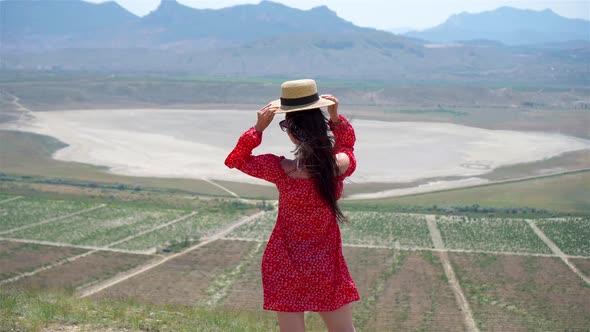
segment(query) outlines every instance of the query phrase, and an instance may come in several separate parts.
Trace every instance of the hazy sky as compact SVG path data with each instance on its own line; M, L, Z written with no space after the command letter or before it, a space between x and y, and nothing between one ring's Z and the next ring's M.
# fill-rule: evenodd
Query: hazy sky
M417 28L428 28L442 23L452 14L464 12L478 12L490 10L503 6L508 6L538 10L548 8L565 17L590 19L590 0L555 0L551 1L539 0L523 0L513 1L491 0L418 0L407 1L389 0L272 0L294 8L309 9L321 5L326 5L333 10L341 17L357 25L382 29L406 27ZM247 3L258 3L260 0L177 0L183 4L197 8L222 8ZM136 14L142 16L157 8L161 0L115 0L122 6ZM93 2L102 2L105 0L87 0Z

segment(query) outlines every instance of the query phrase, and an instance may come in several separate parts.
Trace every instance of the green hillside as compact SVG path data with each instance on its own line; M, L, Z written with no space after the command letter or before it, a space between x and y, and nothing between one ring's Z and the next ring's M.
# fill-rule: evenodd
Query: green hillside
M383 209L393 209L397 206L412 206L434 210L438 209L442 211L448 209L459 211L471 212L474 205L478 206L478 213L485 213L517 214L521 212L516 210L522 208L553 211L551 212L590 215L590 198L588 194L590 187L590 171L586 170L562 175L548 176L532 179L513 181L508 181L504 183L492 184L460 189L454 189L430 193L363 201L362 200L345 202L344 206ZM487 208L494 210L483 211Z

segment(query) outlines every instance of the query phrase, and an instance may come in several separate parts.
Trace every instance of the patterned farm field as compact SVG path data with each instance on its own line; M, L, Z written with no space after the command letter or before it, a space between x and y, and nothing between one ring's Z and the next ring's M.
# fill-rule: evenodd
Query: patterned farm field
M33 244L12 242L8 241L0 241L0 280L8 279L19 274L32 271L40 267L48 265L57 261L84 253L86 250L74 248L69 248L49 246Z
M535 253L551 254L551 251L524 220L512 219L486 218L472 218L457 216L440 217L437 223L439 229L446 248L455 249L463 249L487 251L510 252Z
M396 213L382 212L372 212L364 211L362 212L351 212L345 213L350 221L341 225L342 238L343 244L353 244L376 245L393 247L396 241L402 246L415 247L433 247L426 220L423 216Z
M263 303L263 291L261 277L261 263L263 250L259 250L248 265L246 265L240 278L235 279L224 298L220 299L219 304L229 308L254 311L261 310Z
M239 211L229 212L220 211L210 212L199 211L196 215L187 218L178 222L138 237L132 239L115 246L117 248L132 250L140 250L144 251L169 243L178 243L184 241L195 242L204 237L209 236L222 228L229 223L238 219L241 215Z
M4 200L10 199L18 196L13 195L9 195L0 193L0 202Z
M374 318L367 327L366 331L464 331L463 319L460 310L455 301L454 295L448 283L441 263L437 253L426 251L411 252L403 251L397 255L394 274L388 280L382 292L376 305Z
M590 288L563 263L559 258L547 257L452 253L450 256L454 269L464 293L471 306L475 321L481 331L586 331L590 325Z
M87 209L98 205L81 202L58 200L48 200L26 197L7 202L0 204L0 232L23 226L32 224L51 219L65 216L69 214Z
M268 240L273 229L277 218L278 213L276 211L270 212L258 217L251 221L235 229L229 234L225 237L230 238L242 238L262 241L266 241Z
M349 212L344 212L350 221L340 225L343 244L348 244L355 245L359 244L366 245L373 245L393 247L395 242L399 242L401 246L418 247L433 247L425 217L420 216L405 214L382 212ZM265 241L269 238L275 223L277 215L276 213L269 213L247 224L240 227L227 236L229 238L241 238Z
M364 327L367 322L367 315L374 310L374 304L375 292L379 292L385 282L394 259L393 251L384 249L349 247L344 246L343 251L350 272L357 286L361 300L353 304L355 317L355 323L357 327L365 331ZM260 268L263 250L261 250L247 266L242 274L235 281L227 291L227 295L219 304L227 308L238 310L254 311L261 310L263 303L263 292ZM315 328L323 330L321 320L317 314L309 314L306 319L306 324L309 330Z
M223 287L229 285L228 281L217 279L221 276L226 274L237 266L257 248L259 243L254 242L218 240L169 261L148 271L117 284L95 295L96 298L106 297L113 298L130 298L141 302L161 304L193 305L206 302L213 296L215 291L223 291Z
M356 284L362 299L361 302L368 297L371 290L384 270L393 263L393 254L392 250L383 249L348 247L343 247L343 253L351 274ZM236 281L228 292L228 296L220 303L231 308L243 308L257 310L262 308L263 300L263 294L260 268L263 250L262 250L248 266L240 277Z
M349 270L361 297L361 300L353 304L353 317L358 328L364 331L370 331L367 328L375 312L375 303L381 296L382 291L384 287L391 275L396 258L396 254L390 249L370 248L346 247L343 247L343 254L346 260Z
M563 219L547 219L537 221L537 226L544 232L546 236L554 242L564 253L569 255L590 256L590 219L586 218L567 218Z
M175 219L187 213L188 211L156 208L120 207L108 206L97 210L55 222L36 226L12 233L11 237L81 245L104 246L114 242Z
M590 277L590 258L569 258L570 262L574 264L579 271L583 274L588 277Z
M12 284L18 287L30 289L73 289L83 286L88 286L93 283L110 278L118 273L127 271L154 258L151 256L109 252L96 252L89 255L57 267L41 272L29 277L19 280Z

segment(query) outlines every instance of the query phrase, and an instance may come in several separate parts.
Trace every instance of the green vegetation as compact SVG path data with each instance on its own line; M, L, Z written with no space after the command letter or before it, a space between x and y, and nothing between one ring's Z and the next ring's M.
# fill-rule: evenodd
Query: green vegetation
M56 218L56 220L9 233L9 237L66 243L85 245L104 246L159 226L190 214L189 205L178 208L173 205L160 202L142 201L140 197L134 197L136 201L128 202L94 199L91 204L83 199L77 200L57 200L40 197L23 197L0 204L0 230L8 230ZM200 213L173 224L119 244L118 248L141 250L151 249L155 247L172 246L178 249L181 244L189 245L208 235L242 216L257 211L253 205L240 202L228 202L210 200L203 202L191 201ZM69 214L79 212L79 214L63 218ZM5 199L17 196L3 195ZM167 200L174 197L166 196ZM90 207L96 209L87 211ZM100 207L100 203L107 205ZM126 194L117 190L122 195Z
M571 255L590 256L590 219L586 218L567 218L563 219L555 219L539 220L537 223L538 227L566 254Z
M394 242L398 242L401 246L424 247L431 247L433 246L425 218L420 216L392 213L363 211L365 212L349 212L345 214L350 222L341 224L342 240L344 244L360 244L379 245L393 247Z
M235 221L244 214L238 210L232 211L223 211L208 209L198 210L197 214L181 221L122 243L114 247L118 248L132 250L147 250L156 247L167 247L173 250L179 250L199 241L201 238L206 237L214 233L229 223Z
M253 239L261 241L267 241L274 227L278 214L278 212L270 212L258 217L251 221L235 229L229 234L226 236L229 238L244 238Z
M435 204L431 206L424 205L424 206L419 205L399 204L393 203L389 205L383 204L381 200L368 200L366 201L341 201L340 206L350 211L363 211L386 212L424 214L447 215L460 215L472 217L485 217L524 218L545 218L559 216L571 216L573 213L568 213L552 211L542 209L525 207L507 207L481 206L479 204L450 206L440 205ZM405 199L413 196L404 196Z
M541 253L550 254L551 250L538 237L524 220L520 220L493 218L446 217L439 217L437 223L446 248L455 249L466 249L488 251L521 252L532 253Z
M36 226L12 233L13 237L83 245L104 246L122 239L152 228L175 219L186 213L186 211L155 208L150 209L146 208L108 206L93 211L48 224Z
M59 330L58 326L82 326L84 331L88 331L108 328L115 329L130 329L134 331L163 331L192 332L196 330L203 331L233 331L240 332L252 331L265 332L278 329L275 314L259 311L255 312L232 310L219 307L187 306L164 306L141 304L128 300L101 300L81 299L66 292L28 291L19 291L0 288L0 331L28 331L37 332L52 325L54 330Z
M400 245L418 247L433 247L429 234L425 219L419 216L387 212L353 211L344 211L349 221L340 225L343 244L353 244L376 245L393 247L394 243L399 241ZM239 227L227 236L229 238L245 238L265 241L268 239L273 228L277 217L277 213L268 213L246 224Z
M17 199L0 204L0 231L2 231L43 221L50 219L62 217L72 213L96 206L88 203L73 201L55 200L49 201L29 197Z
M199 304L191 307L155 305L123 300L122 289L131 289L125 296L133 296L136 288L111 289L112 293L101 296L101 300L76 299L71 293L75 287L101 281L153 258L148 256L127 259L119 254L95 254L37 274L10 285L17 287L55 287L65 289L65 293L27 290L0 289L0 328L39 331L44 328L77 325L89 330L105 328L157 331L193 331L195 326L216 331L263 331L277 329L275 316L252 305L256 301L246 300L247 306L234 310L227 301L246 294L260 296L261 290L244 291L259 275L258 263L265 244L258 242L224 241L220 247L204 247L184 258L196 258L206 269L206 281L200 282L192 297L199 303L219 303L212 308L206 309ZM418 324L425 331L434 330L433 324L452 324L438 316L437 312L445 313L459 311L456 307L449 308L445 303L453 303L438 254L433 252L349 247L344 247L345 252L362 297L361 301L355 304L353 312L359 330L381 330L372 324L373 315L380 315L379 326L388 326L390 316L401 328ZM196 215L169 226L120 244L117 248L146 250L164 245L176 251L196 243L229 222L255 210L253 205L237 202L205 201L197 210L161 202L153 205L134 195L135 201L114 203L97 198L91 203L107 202L107 207L48 224L43 227L33 227L10 235L26 238L84 244L105 245L196 211ZM572 324L558 318L551 310L564 311L561 302L551 303L553 309L541 308L538 304L548 300L543 292L557 293L555 283L546 287L543 280L557 268L559 278L566 278L563 287L578 287L583 283L556 258L548 258L548 271L536 258L508 255L471 255L478 258L466 264L452 261L482 330L498 322L482 313L499 308L501 317L527 316L519 322L532 328L584 326L583 309L578 310ZM550 251L523 220L517 219L462 216L437 216L437 223L446 246L457 249L550 254ZM350 221L340 225L344 244L393 246L396 241L402 246L428 248L433 247L425 216L394 212L381 205L381 211L344 210ZM589 219L585 218L567 218L562 221L555 219L538 219L539 226L565 253L590 256L590 249L587 244ZM263 216L238 228L228 236L263 241L267 239L273 227L277 212L271 211ZM45 246L25 245L35 257L44 257L43 261L25 266L15 264L4 278L74 255L60 248L50 255ZM56 202L70 202L36 197L25 197L1 205L19 202L35 202L37 211L50 211ZM29 253L17 248L10 241L3 241L5 247L0 252L0 263L7 268L16 249L24 259ZM171 283L169 267L161 266L146 284L137 285L138 289L162 283ZM523 305L515 296L493 293L508 286L527 302ZM323 325L317 316L306 317L308 329L319 328ZM533 284L544 290L538 292L519 279L522 274L524 279L542 275ZM180 267L190 261L175 261L175 274L187 273ZM567 296L582 304L584 297L569 292ZM534 319L543 314L553 315L551 319ZM120 195L135 191L111 189ZM160 290L167 297L174 286ZM83 200L71 200L72 204L90 204ZM405 290L405 285L416 285L416 290ZM235 247L225 252L224 246L229 244ZM470 270L486 272L483 276ZM0 192L6 199L12 196ZM477 212L482 207L470 207ZM419 310L412 307L419 302ZM417 324L412 314L420 320ZM232 256L233 263L226 262ZM137 283L147 282L135 279Z
M499 210L507 209L512 215L512 210L527 207L531 211L535 209L534 216L538 210L546 210L552 212L548 215L543 212L540 217L576 215L590 215L590 195L587 194L590 187L590 171L585 170L562 175L547 176L533 179L521 180L495 184L484 185L461 189L454 189L422 194L362 201L349 201L342 205L350 209L392 209L396 208L400 210L408 206L425 211L434 207L442 208L478 206L496 209L495 216L504 216L496 212Z
M4 236L81 244L106 245L198 211L197 215L114 246L119 249L146 250L165 247L177 252L190 246L237 219L258 210L272 210L270 203L247 204L226 200L227 193L207 182L189 179L162 179L120 176L108 173L105 167L53 160L50 155L66 145L51 137L15 131L0 131L0 201L19 195L26 197L0 204L0 232L105 204L107 207ZM408 213L438 214L437 223L446 246L455 249L551 254L522 218L534 218L540 229L568 255L590 256L590 195L590 170L575 173L394 198L340 202L351 222L340 225L344 244L393 247L396 242L403 246L425 248L433 247L425 217ZM258 262L265 244L258 242L225 241L234 244L241 242L247 250L215 247L210 254L195 250L190 257L200 257L191 274L205 273L208 281L195 283L210 293L193 297L204 302L217 295L221 306L160 306L117 299L118 288L102 300L80 299L72 294L73 287L103 280L159 256L143 255L134 262L124 260L118 255L100 252L26 278L13 286L69 284L65 292L25 291L0 287L0 331L37 331L77 325L83 330L108 329L142 331L277 331L275 315L256 306L232 310L224 303L239 296L249 297L241 302L259 305L252 297L261 295ZM558 88L514 87L506 92L453 85L407 87L395 82L369 81L322 81L318 84L341 98L355 118L394 121L445 121L485 128L554 131L589 139L586 110L572 109L570 101L587 97L588 88ZM0 73L0 121L14 106L11 95L18 96L21 104L35 111L62 109L147 107L220 108L239 101L235 108L251 108L275 98L283 78L141 77L108 76L90 77L86 74ZM558 259L485 254L448 254L481 329L548 330L584 329L588 326L589 288ZM416 323L415 330L443 330L444 323L454 324L446 310L458 311L446 280L438 253L426 250L416 252L345 246L345 252L362 248L362 254L347 258L363 299L352 310L359 330L369 330L375 316L387 325L391 316L404 327ZM84 252L80 249L0 242L0 279L9 278ZM572 169L587 167L588 152L525 164L507 166L488 174L490 180L509 179L561 168ZM276 210L234 230L228 237L266 241L275 224ZM244 197L276 198L275 188L219 181L221 185ZM162 266L152 284L141 284L137 288L176 283L170 269L181 276L185 262L174 260L175 265ZM319 330L323 326L317 315L307 315L308 329ZM588 259L571 260L584 274L590 271ZM244 251L239 264L227 263L231 256ZM363 188L384 188L385 184L365 184ZM337 42L323 45L330 48L347 47ZM478 102L491 93L493 101ZM382 260L377 250L391 254ZM514 85L508 83L496 86L503 89ZM420 106L411 100L420 97Z
M12 198L14 196L4 194L0 194L0 201L1 201Z

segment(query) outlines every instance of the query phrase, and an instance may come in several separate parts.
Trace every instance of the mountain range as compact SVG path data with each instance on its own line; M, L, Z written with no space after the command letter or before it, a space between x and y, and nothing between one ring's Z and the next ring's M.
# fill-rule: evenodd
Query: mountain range
M484 12L475 14L467 13L452 15L447 21L440 25L423 31L415 31L406 33L403 35L430 41L445 43L481 39L498 41L510 45L520 45L564 42L574 40L590 41L590 21L581 19L571 19L560 16L549 9L537 11L507 7L502 7L492 11Z
M0 2L0 19L2 38L5 47L20 49L63 48L68 47L115 47L130 48L139 47L156 48L204 49L224 47L282 35L314 33L346 33L373 30L358 27L340 18L325 5L304 11L269 1L263 1L256 5L247 4L215 10L205 9L197 9L183 5L174 0L162 0L158 8L144 17L138 17L132 14L113 1L96 4L78 0L52 0L38 1L6 0Z
M492 19L481 25L481 31L488 31L488 35L473 35L475 40L464 41L471 38L449 37L446 41L464 40L459 43L438 44L442 39L422 37L414 34L402 35L357 26L341 18L326 6L300 10L269 1L214 10L189 8L173 0L163 0L157 9L143 17L135 16L113 1L98 4L77 0L46 0L42 1L0 0L0 69L19 70L41 69L46 70L104 71L116 73L213 76L220 77L321 77L333 79L380 80L421 83L507 82L543 82L549 84L585 84L590 81L587 64L590 59L590 41L562 31L562 39L534 39L552 44L515 46L493 40ZM467 13L451 17L443 26L455 25L465 30L474 22ZM536 16L540 13L509 9L510 13ZM569 22L578 27L578 21L560 18L557 23ZM506 12L507 8L500 8L494 16ZM500 28L510 30L505 23Z

